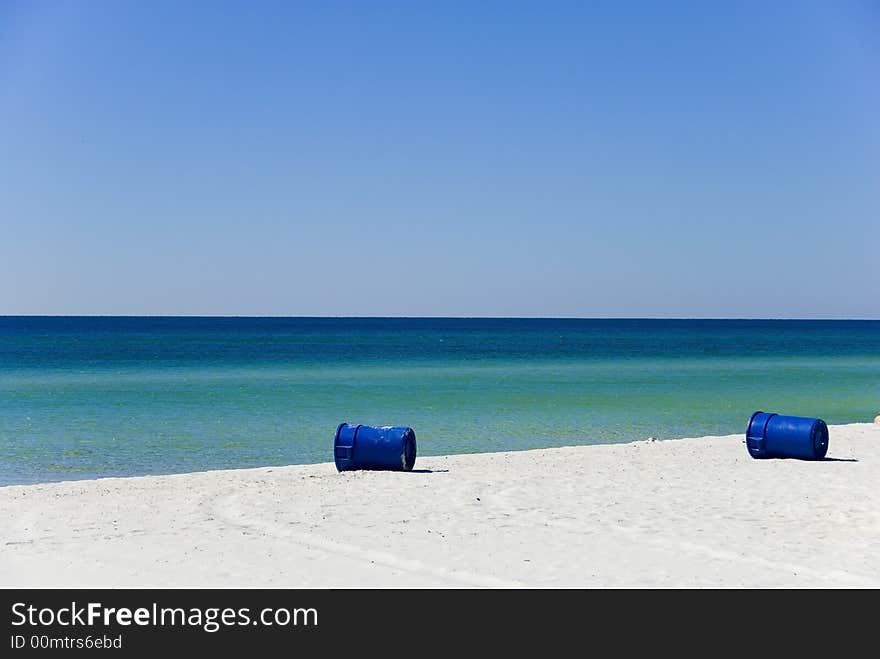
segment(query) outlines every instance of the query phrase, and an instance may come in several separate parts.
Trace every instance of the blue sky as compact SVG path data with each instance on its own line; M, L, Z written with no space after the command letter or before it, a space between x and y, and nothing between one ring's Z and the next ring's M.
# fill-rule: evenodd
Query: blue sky
M1 0L0 5L0 314L86 314L880 318L880 3L864 0L773 2L178 2Z

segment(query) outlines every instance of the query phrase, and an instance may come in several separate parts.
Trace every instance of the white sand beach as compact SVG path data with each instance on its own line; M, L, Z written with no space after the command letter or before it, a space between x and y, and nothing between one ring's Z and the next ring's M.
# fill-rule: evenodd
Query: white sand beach
M880 587L880 426L865 423L831 427L827 461L753 460L746 451L742 435L487 454L417 458L416 472L336 472L333 463L149 477L83 481L0 488L0 587L486 587Z

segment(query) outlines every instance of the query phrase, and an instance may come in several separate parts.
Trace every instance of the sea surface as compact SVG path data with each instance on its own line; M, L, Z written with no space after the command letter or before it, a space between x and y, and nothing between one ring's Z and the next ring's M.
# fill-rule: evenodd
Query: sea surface
M880 410L880 321L305 318L90 317L0 317L0 485L332 461L332 436L339 422L411 426L416 430L419 455L482 452L739 433L754 410L820 417L830 423L869 422Z

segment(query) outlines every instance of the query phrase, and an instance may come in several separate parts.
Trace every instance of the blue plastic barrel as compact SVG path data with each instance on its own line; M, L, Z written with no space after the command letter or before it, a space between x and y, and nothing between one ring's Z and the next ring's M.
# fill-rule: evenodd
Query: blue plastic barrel
M334 440L334 459L338 471L356 470L361 469L411 471L416 460L416 435L411 427L378 427L342 423L337 428Z
M797 458L809 460L819 460L825 457L828 449L829 437L827 425L823 420L814 418L787 416L759 411L752 414L746 430L746 444L749 454L754 458Z

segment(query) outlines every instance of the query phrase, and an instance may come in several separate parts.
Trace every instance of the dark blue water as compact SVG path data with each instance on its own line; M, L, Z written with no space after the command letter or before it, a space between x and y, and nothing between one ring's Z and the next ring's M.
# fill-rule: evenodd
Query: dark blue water
M418 434L419 455L503 450L740 432L755 409L821 417L831 424L869 420L880 410L880 321L559 320L551 319L148 318L0 317L0 484L330 461L333 430L340 421L413 426Z

